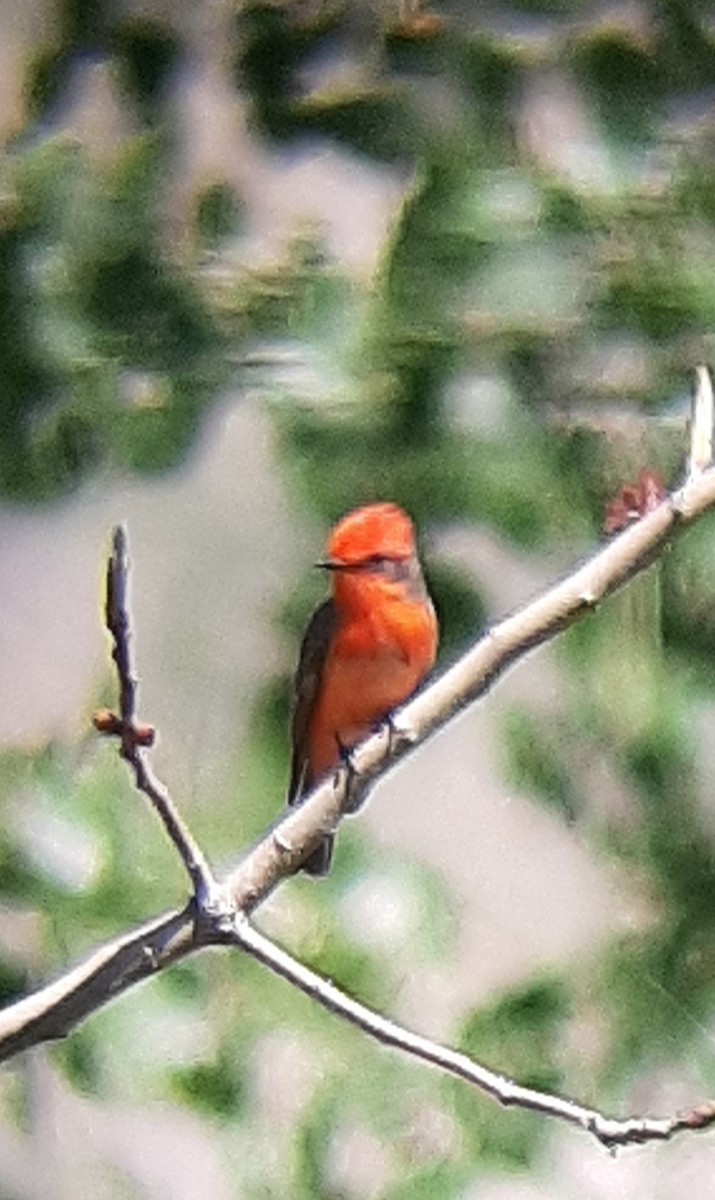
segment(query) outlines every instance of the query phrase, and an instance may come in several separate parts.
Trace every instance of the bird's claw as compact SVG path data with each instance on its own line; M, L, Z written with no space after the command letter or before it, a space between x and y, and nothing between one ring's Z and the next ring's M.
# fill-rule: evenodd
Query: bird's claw
M354 760L353 753L353 747L343 743L336 733L336 739L338 747L341 768L345 770L346 779L345 788L345 804L344 809L345 813L354 813L359 806L360 798L360 791L359 784L360 774ZM336 783L340 773L336 772Z

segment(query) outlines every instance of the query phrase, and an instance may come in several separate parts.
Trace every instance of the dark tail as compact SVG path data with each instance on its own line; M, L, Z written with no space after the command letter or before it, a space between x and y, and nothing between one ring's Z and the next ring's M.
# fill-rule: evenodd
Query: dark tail
M311 876L325 876L329 872L333 855L334 835L330 834L325 837L321 841L301 865L301 869Z

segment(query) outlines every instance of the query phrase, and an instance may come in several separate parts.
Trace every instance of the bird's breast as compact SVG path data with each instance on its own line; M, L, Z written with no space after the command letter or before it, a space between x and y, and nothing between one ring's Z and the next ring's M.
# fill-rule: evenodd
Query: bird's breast
M419 685L434 662L437 639L435 617L429 604L403 605L341 624L336 632L324 673L320 706L324 714L329 714L342 741L348 744L363 735L391 709L403 702ZM350 735L358 728L356 737Z

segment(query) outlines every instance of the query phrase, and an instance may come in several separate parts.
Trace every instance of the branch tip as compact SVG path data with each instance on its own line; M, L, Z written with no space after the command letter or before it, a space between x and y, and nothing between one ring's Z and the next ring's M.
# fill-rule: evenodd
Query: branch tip
M136 787L146 795L159 816L187 871L199 911L203 913L212 909L217 889L216 881L201 850L181 816L165 786L155 777L142 752L152 746L156 737L155 726L136 719L137 680L132 667L130 644L132 634L127 599L129 567L127 530L121 523L113 529L112 550L107 563L106 583L107 589L105 610L107 628L113 642L112 657L116 667L119 689L119 715L105 708L94 715L94 726L101 734L119 736L121 755L132 769Z
M683 1129L700 1130L715 1120L715 1104L708 1103L691 1110L685 1117L665 1118L610 1118L571 1099L525 1086L493 1070L465 1054L416 1033L380 1014L343 992L330 980L323 977L276 945L252 925L245 913L238 913L233 923L232 939L237 945L275 973L316 1001L329 1011L343 1018L382 1044L391 1046L462 1080L496 1100L505 1108L516 1107L565 1121L591 1135L613 1155L620 1147L670 1139Z
M715 1100L703 1102L680 1116L679 1122L680 1127L696 1131L704 1129L715 1123Z
M688 470L689 479L700 474L713 464L713 425L714 403L712 380L707 367L700 364L696 369L696 382L692 409L690 454Z

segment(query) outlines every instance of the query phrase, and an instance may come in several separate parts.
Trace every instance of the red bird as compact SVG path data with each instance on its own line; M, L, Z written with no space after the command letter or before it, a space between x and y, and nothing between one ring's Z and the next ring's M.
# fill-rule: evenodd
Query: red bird
M352 747L416 690L434 663L438 639L438 628L433 606L426 589L416 549L413 525L408 515L393 503L376 503L352 511L335 526L328 542L328 558L317 565L332 573L332 596L314 611L303 639L295 681L292 723L292 764L287 803L299 804L316 783L338 764L343 749ZM323 875L329 871L334 838L327 835L301 866L310 874Z

